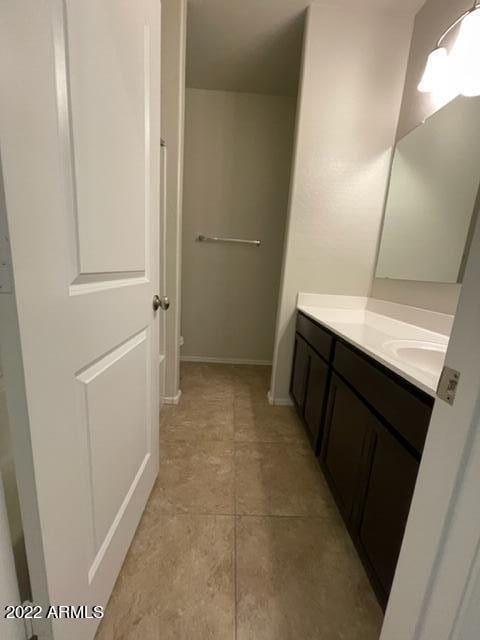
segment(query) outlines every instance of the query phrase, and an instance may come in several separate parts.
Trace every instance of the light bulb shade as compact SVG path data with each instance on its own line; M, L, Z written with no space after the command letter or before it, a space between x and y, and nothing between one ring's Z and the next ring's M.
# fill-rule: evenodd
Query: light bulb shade
M459 87L459 92L465 96L476 96L480 95L480 9L476 9L467 15L462 21L458 37L452 50L451 57L452 63Z
M422 79L418 86L419 92L429 93L441 90L446 84L451 82L452 75L451 70L451 63L446 49L441 47L432 51L429 55Z

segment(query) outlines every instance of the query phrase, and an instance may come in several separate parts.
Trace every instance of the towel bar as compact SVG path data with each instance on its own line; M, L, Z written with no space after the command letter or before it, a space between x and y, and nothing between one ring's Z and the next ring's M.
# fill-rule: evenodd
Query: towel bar
M197 242L214 242L225 243L244 244L259 247L261 246L261 240L254 240L231 238L226 238L214 236L206 236L202 234L198 234L196 238Z

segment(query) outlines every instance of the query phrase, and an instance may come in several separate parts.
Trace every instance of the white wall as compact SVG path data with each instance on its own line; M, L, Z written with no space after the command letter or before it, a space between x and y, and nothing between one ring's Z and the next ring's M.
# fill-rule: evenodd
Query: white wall
M162 137L167 145L166 156L167 164L166 187L166 293L170 299L171 307L165 316L166 331L165 397L175 399L179 390L179 379L181 292L181 236L182 214L183 166L184 107L185 87L186 21L187 8L186 0L162 0L162 104Z
M397 139L401 138L444 105L446 101L442 95L422 93L416 89L422 77L428 55L444 30L462 13L472 7L472 0L427 0L416 16L410 51L404 92L398 126ZM444 42L444 46L450 47L455 40L457 32L453 31Z
M428 0L416 16L413 34L397 135L398 140L434 113L445 104L445 98L440 95L419 93L417 87L422 76L426 60L441 33L464 11L472 7L472 0ZM455 313L461 289L461 285L380 279L374 280L371 292L372 297L383 299L403 304L417 306L451 314ZM457 35L453 31L451 35L444 43L449 47Z
M181 356L264 361L272 360L274 330L287 206L295 110L294 98L230 92L187 89L185 132L185 151L183 249L182 334L185 341ZM199 243L194 240L198 231L202 234L262 240L261 247Z
M374 272L378 238L405 74L412 24L410 17L358 7L343 8L320 2L311 5L308 14L297 126L295 157L290 199L288 231L285 249L280 303L277 320L274 365L271 390L274 401L287 400L293 347L296 296L299 291L333 294L368 295Z

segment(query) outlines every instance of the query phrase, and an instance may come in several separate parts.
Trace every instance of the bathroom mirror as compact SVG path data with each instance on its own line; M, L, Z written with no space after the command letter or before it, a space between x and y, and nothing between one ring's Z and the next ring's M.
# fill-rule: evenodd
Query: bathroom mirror
M449 283L461 282L472 231L480 202L480 98L458 97L396 143L376 276L382 278Z

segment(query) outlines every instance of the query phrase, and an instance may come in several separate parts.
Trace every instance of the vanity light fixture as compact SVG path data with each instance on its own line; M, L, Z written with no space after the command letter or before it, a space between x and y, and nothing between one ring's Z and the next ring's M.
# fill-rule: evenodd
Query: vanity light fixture
M437 42L436 48L429 54L425 70L421 81L418 87L419 91L427 93L440 92L445 94L450 92L453 96L459 94L466 96L480 96L480 0L475 0L473 7L457 18L443 33ZM442 44L447 35L460 23L460 32L450 54Z

